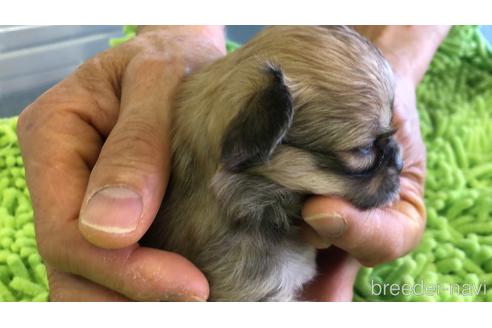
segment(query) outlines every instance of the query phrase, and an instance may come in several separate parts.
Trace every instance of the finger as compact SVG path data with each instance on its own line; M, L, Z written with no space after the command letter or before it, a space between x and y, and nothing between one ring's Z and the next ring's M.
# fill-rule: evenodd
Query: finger
M326 249L330 247L331 245L328 241L314 230L311 226L304 222L301 222L300 231L300 237L306 242L317 249Z
M47 270L50 289L50 301L63 302L71 301L76 302L113 301L111 302L130 301L129 299L113 291L93 283L81 277L60 272L48 266Z
M84 277L95 283L115 291L120 294L133 300L146 301L160 301L164 300L183 301L190 301L207 300L209 291L207 279L193 264L183 257L177 254L149 248L145 248L134 245L123 249L113 250L99 248L93 245L80 235L76 221L71 221L63 227L40 226L39 233L44 234L49 230L52 237L49 244L40 244L41 255L46 259L49 265L61 271Z
M360 264L351 256L345 252L335 247L319 252L317 257L318 267L318 275L315 280L307 285L304 290L303 296L306 300L317 301L351 301L353 297L353 287L358 272L360 268Z
M141 300L168 299L174 295L181 298L204 299L208 298L208 284L202 273L188 261L177 255L155 250L138 249L111 251L97 248L82 237L78 229L78 217L91 169L97 159L104 136L116 121L119 105L111 85L94 85L90 87L83 87L78 77L74 75L49 91L22 113L19 119L17 130L26 172L26 176L35 216L36 233L39 250L45 262L60 270L85 277L98 284L114 290L130 299ZM89 76L97 81L104 81L104 77L98 77L99 70L89 70Z
M359 210L343 199L322 197L313 197L306 202L303 211L305 221L319 234L334 245L354 256L364 265L370 266L389 261L406 254L418 244L424 229L425 219L422 213L410 202L406 199L401 199L394 203L391 207L374 209L365 211Z
M103 146L98 159L91 173L80 215L80 232L92 243L103 248L122 248L137 242L150 226L161 204L169 177L171 152L170 148L171 106L174 93L180 77L179 69L164 60L147 57L143 59L137 58L130 63L123 82L121 106L119 117Z

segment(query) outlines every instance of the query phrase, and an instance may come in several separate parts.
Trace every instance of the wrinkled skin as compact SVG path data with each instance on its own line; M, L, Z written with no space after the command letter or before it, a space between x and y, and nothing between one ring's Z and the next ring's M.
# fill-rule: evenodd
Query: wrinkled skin
M400 199L387 207L368 211L360 211L344 200L324 197L314 197L308 200L304 206L303 215L310 227L305 229L306 239L319 248L324 248L328 245L336 246L320 252L318 262L322 273L311 285L306 287L305 297L310 300L351 301L353 284L360 265L372 266L393 260L408 253L419 244L425 227L426 215L423 198L426 166L426 153L420 132L418 115L416 107L415 89L423 77L437 48L449 31L449 26L356 26L355 28L379 47L393 68L396 82L395 91L393 124L397 129L396 138L403 148L404 166L400 181ZM332 217L337 217L342 224L334 225ZM309 222L310 217L319 218Z
M220 27L155 27L143 29L135 39L123 45L100 54L85 63L75 72L43 95L23 111L18 122L18 135L26 170L26 177L33 204L39 250L48 268L51 300L64 301L180 300L206 300L209 292L206 278L192 263L177 254L138 246L137 242L150 225L163 198L170 172L169 142L172 101L176 86L185 74L225 54L224 35ZM420 240L425 223L425 212L423 204L423 186L425 174L425 150L419 133L415 99L415 86L423 74L437 46L447 30L442 32L423 52L419 38L407 38L408 43L393 42L402 38L380 38L388 34L379 30L366 34L384 51L398 76L394 123L399 128L397 137L404 147L405 167L402 175L400 200L388 208L362 212L340 199L313 196L305 205L303 213L307 217L336 213L345 224L334 233L327 228L329 221L321 219L306 225L305 237L321 249L330 243L336 246L320 252L319 261L321 273L318 279L305 289L305 297L311 300L351 300L354 278L361 264L373 265L396 258L409 252ZM96 191L108 185L128 188L137 194L142 210L138 217L120 216L121 222L134 221L135 229L123 232L101 229L85 224L80 218L86 215L86 204ZM417 59L418 65L399 65L404 62L399 52L391 52L410 45L428 55ZM97 217L103 224L111 211L109 207Z
M26 170L26 177L33 204L39 250L48 268L51 300L122 300L128 298L138 300L205 300L208 296L208 284L203 274L186 259L176 254L137 246L137 242L150 225L162 200L169 175L170 112L175 89L184 74L225 54L224 37L222 28L182 27L167 27L160 31L144 31L135 39L123 45L100 54L80 66L78 70L44 94L21 113L18 124L18 134ZM134 231L122 234L103 232L79 224L79 212L83 203L94 191L105 185L125 185L141 194L144 210Z
M306 218L311 213L325 212L330 208L343 217L346 223L344 231L332 236L326 236L325 240L313 232L306 237L316 245L323 248L323 241L329 240L334 247L321 251L318 261L322 273L319 278L306 289L306 298L313 300L351 300L353 281L361 264L371 266L390 261L407 253L419 243L425 226L426 216L423 198L425 174L426 152L420 133L415 101L415 87L408 81L397 79L395 96L393 125L397 128L396 138L403 148L404 162L404 168L401 174L400 199L389 206L384 208L361 211L341 199L321 197L314 197L308 200L303 211ZM316 227L323 232L323 222L318 222Z

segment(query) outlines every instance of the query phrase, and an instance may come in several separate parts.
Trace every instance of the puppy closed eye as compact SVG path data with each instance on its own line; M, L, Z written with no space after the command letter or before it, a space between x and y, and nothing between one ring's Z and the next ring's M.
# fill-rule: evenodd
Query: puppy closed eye
M397 129L392 129L387 132L381 134L374 140L364 145L353 148L350 151L356 156L363 157L367 157L372 156L376 154L378 148L384 147L384 146L392 136L396 133Z
M345 162L349 168L356 172L364 171L370 169L374 165L376 160L380 157L382 148L385 148L385 146L396 132L396 129L392 129L379 135L376 139L366 144L350 149L342 158Z
M372 167L376 158L376 152L373 144L357 147L339 154L339 156L344 163L347 168L351 171L356 172L364 171Z
M351 151L354 155L362 157L366 157L374 154L375 148L374 142L370 142L372 143L366 144L367 145L357 147L352 149Z

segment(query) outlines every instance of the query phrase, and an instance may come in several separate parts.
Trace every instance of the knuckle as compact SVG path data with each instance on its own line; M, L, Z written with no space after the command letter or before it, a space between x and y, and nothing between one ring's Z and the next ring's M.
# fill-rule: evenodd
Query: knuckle
M21 111L18 117L16 132L20 143L23 144L27 141L36 141L34 135L44 133L47 131L46 127L51 124L53 126L52 122L56 120L57 114L61 114L60 106L57 103L57 96L60 90L57 86L55 86L31 104Z
M150 70L158 70L161 68L171 64L172 56L167 56L163 54L158 53L151 49L149 49L142 52L135 56L136 57L132 60L132 64L136 70L140 70L143 68Z
M134 57L131 64L132 68L137 71L154 72L180 72L184 71L186 66L184 56L179 53L179 49L173 52L165 51L160 51L156 49L151 48L147 48Z
M30 105L23 110L21 112L18 117L17 124L16 132L20 142L22 143L24 139L24 136L30 131L31 131L34 125L33 122L35 119L35 115L37 107L37 102L34 102L34 103Z
M108 151L101 154L100 159L109 165L127 168L137 168L141 170L146 168L151 169L155 166L156 159L159 155L169 151L167 145L162 143L164 139L152 124L140 120L128 124L115 134L108 139Z
M148 49L139 54L135 57L135 62L140 64L153 65L160 65L167 64L168 62L174 58L174 56L166 55L153 49Z
M28 109L29 107L25 109L19 114L17 124L17 133L18 135L22 133L27 127L29 123L30 117L30 112Z
M39 254L45 263L54 269L59 269L68 272L75 272L75 268L74 261L76 261L76 256L69 251L74 249L73 242L68 239L67 240L68 226L60 225L60 223L52 223L51 220L42 220L35 215L36 233L36 240Z
M360 263L365 266L372 267L384 263L390 262L406 254L412 246L412 241L417 233L408 228L408 222L399 220L400 217L395 218L390 222L388 222L388 216L380 214L375 219L366 222L367 224L359 234L358 242L355 246L357 257Z

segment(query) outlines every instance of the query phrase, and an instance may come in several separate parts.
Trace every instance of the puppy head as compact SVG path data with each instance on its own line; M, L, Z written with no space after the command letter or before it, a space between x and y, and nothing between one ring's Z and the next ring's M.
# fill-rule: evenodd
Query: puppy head
M221 162L225 170L235 173L245 171L264 176L287 188L307 194L338 195L351 201L360 208L377 207L395 198L399 189L399 175L403 166L400 148L393 137L394 131L391 126L393 93L392 75L391 70L379 51L366 40L349 28L341 27L322 28L318 27L278 27L265 32L248 46L241 56L248 59L248 54L256 53L257 87L238 114L230 122L225 132L222 145Z

